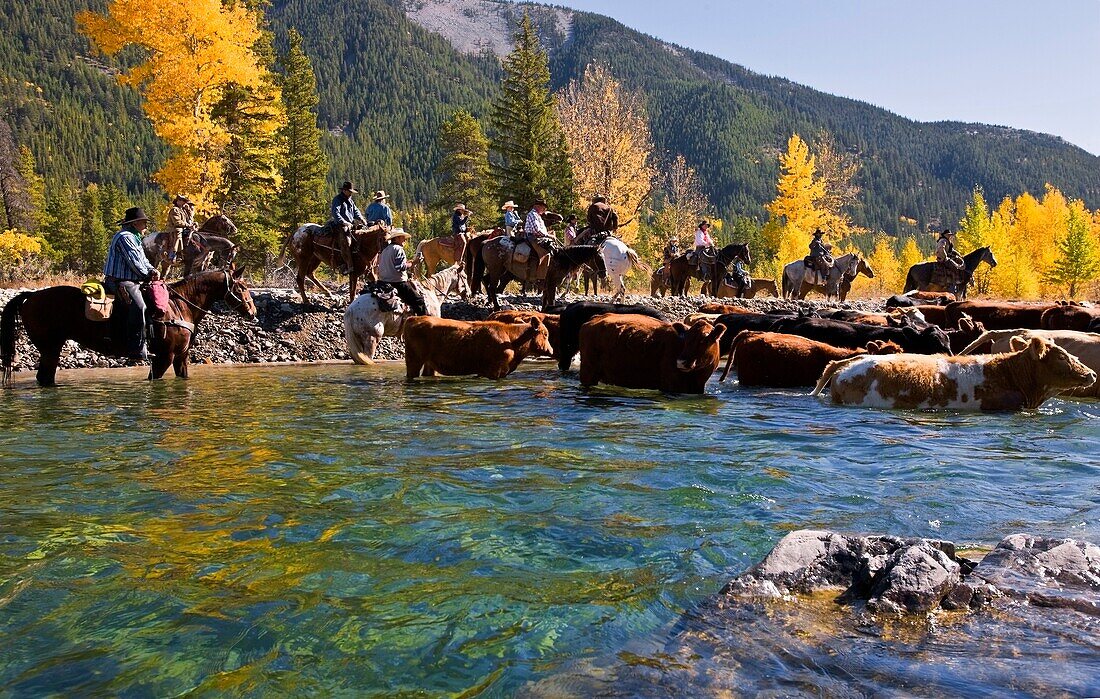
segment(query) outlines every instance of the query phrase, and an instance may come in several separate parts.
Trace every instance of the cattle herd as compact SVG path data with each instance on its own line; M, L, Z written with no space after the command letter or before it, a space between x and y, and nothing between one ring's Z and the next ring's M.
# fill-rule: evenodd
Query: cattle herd
M886 408L1012 410L1035 408L1057 394L1100 397L1095 377L1100 365L1100 309L1074 302L1045 304L955 300L948 295L913 292L888 299L886 312L833 311L828 313L754 312L737 305L707 304L681 322L672 322L656 310L643 306L579 302L545 312L509 310L493 314L488 320L468 322L429 317L410 318L403 329L408 379L434 375L477 375L498 380L508 375L528 356L552 356L566 373L579 351L581 386L604 384L676 394L700 394L725 355L728 359L721 381L735 368L741 386L812 387L815 395L829 387L833 403Z

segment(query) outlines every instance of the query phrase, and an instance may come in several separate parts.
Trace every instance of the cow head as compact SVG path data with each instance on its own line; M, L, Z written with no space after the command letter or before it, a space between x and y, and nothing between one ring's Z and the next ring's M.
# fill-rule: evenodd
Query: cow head
M553 356L554 353L549 341L549 335L548 330L539 318L532 317L527 323L528 327L521 338L521 342L530 342L530 353L535 356Z
M936 326L930 325L919 330L910 326L901 329L907 344L906 350L916 353L925 354L952 354L950 341L945 331Z
M681 349L676 361L677 369L684 372L689 372L699 368L700 363L711 358L711 349L717 350L717 343L727 328L721 324L712 325L708 320L700 319L693 324L690 328L682 323L674 323L673 326L682 339Z
M1096 382L1096 374L1079 360L1064 349L1040 337L1034 337L1029 340L1023 337L1017 336L1010 339L1009 344L1013 351L1026 356L1029 363L1033 363L1035 367L1034 371L1039 384L1061 390L1077 388L1087 388Z
M891 341L872 341L866 344L867 354L874 355L896 354L904 352L903 348L897 344Z

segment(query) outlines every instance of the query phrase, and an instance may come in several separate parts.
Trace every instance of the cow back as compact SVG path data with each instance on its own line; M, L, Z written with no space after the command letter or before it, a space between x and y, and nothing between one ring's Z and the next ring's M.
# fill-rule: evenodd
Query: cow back
M668 320L661 312L645 306L636 304L630 305L593 302L575 302L566 307L561 313L558 334L559 344L555 346L559 369L564 372L568 370L570 363L579 350L579 340L581 327L595 316L606 314L628 314L645 316L667 324Z
M945 309L946 319L946 327L957 327L959 320L965 314L984 324L987 329L994 330L1022 328L1031 329L1041 329L1041 320L1044 312L1056 306L1052 304L1035 304L1015 302L967 301L949 303Z

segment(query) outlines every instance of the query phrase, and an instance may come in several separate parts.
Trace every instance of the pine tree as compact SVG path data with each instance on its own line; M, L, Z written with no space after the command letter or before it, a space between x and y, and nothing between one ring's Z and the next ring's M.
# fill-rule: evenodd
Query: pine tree
M109 233L102 216L103 202L101 188L95 184L89 184L80 197L80 234L78 243L79 259L84 271L90 274L100 271L106 259L107 248L109 241Z
M493 130L491 170L499 199L514 199L523 208L537 198L545 198L550 207L565 210L570 208L573 198L572 178L567 145L554 108L554 99L549 90L550 78L547 55L543 50L529 15L525 12L515 39L515 48L503 61L504 74L499 95L494 102L491 122Z
M1090 230L1089 215L1080 201L1075 201L1070 205L1065 224L1065 235L1057 242L1057 256L1050 271L1046 276L1049 282L1066 286L1068 298L1074 299L1082 286L1100 276L1100 244Z
M0 230L18 230L27 232L33 229L32 205L26 182L19 169L20 152L16 144L10 128L5 120L0 119Z
M283 71L281 88L286 120L280 135L284 151L281 170L282 184L278 197L276 210L278 225L285 232L293 231L303 223L320 220L325 214L323 193L328 165L320 144L321 132L317 124L318 95L315 75L309 58L302 49L303 37L293 28L289 33L289 48L279 61Z
M29 147L24 145L20 147L19 156L16 167L25 184L30 208L30 226L29 231L39 231L45 222L46 214L45 180L38 174L35 168L35 159Z
M439 184L439 191L436 208L449 213L456 203L463 203L474 212L474 217L483 225L493 225L498 217L492 194L486 189L489 179L489 142L482 130L480 123L466 110L457 110L440 128L439 143L443 156L435 171Z
M53 182L47 185L45 215L42 228L43 237L48 244L50 256L62 270L82 270L80 238L81 217L78 208L77 197L71 186L65 183Z

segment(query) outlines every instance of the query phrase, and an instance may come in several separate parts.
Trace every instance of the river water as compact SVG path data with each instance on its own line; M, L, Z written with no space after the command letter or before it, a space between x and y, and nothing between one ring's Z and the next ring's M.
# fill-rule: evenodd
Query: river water
M600 690L623 694L691 693L701 679L674 679L657 660L667 640L732 577L763 557L786 532L803 527L935 537L985 547L1016 531L1100 541L1100 404L1054 399L1038 411L1013 415L895 412L834 408L798 392L750 390L712 382L705 397L679 398L611 389L587 393L542 362L527 366L504 382L464 379L404 381L403 366L198 367L190 381L138 382L135 374L67 372L60 390L33 389L26 375L0 398L0 686L15 695L311 694L504 696L576 687L575 678L642 666L653 684ZM852 658L839 670L825 660L849 646L845 631L802 635L799 648L759 650L761 628L745 623L745 638L726 638L726 647L769 658L757 671L740 664L737 688L790 692L881 691L918 685L932 694L979 694L1009 687L1038 692L1100 693L1100 628L1083 616L1017 632L993 675L972 670L992 655L978 643L927 641L939 631L851 634Z

